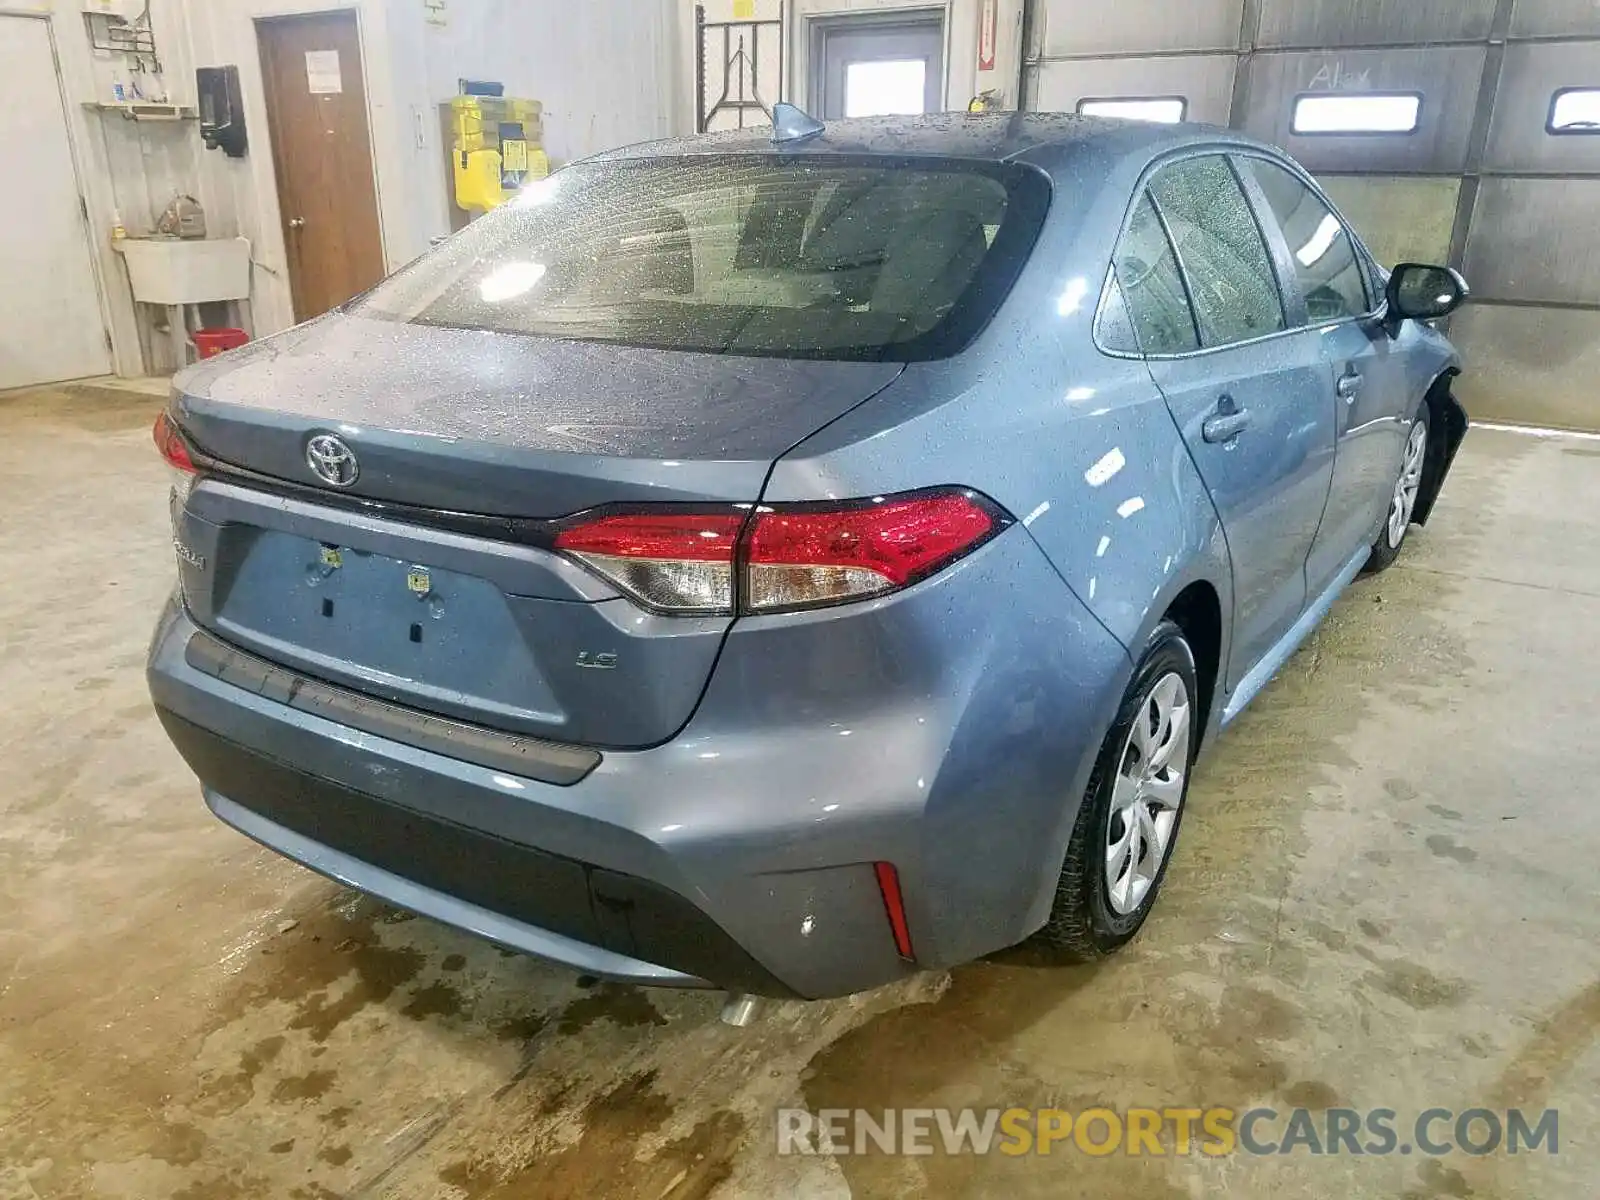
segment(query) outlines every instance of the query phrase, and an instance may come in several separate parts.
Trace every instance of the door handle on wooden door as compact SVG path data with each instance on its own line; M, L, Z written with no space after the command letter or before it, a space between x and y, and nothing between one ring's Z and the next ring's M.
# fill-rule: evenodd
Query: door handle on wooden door
M1204 420L1202 427L1202 437L1208 444L1230 444L1250 424L1251 418L1248 410L1240 408L1232 396L1225 394L1219 398L1215 413Z
M297 216L290 218L288 223L291 230L302 230L306 225L306 220L302 217Z

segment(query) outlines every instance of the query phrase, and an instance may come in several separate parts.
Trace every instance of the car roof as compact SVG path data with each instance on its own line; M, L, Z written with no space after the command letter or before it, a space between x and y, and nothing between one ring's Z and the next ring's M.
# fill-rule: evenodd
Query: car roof
M945 157L997 161L1016 158L1043 147L1091 149L1113 158L1152 156L1156 152L1199 140L1256 144L1227 129L1199 124L1162 124L1062 113L956 113L860 118L828 122L823 132L812 137L775 145L768 125L642 143L604 152L583 161L598 162L648 158L760 153L811 156L838 154Z

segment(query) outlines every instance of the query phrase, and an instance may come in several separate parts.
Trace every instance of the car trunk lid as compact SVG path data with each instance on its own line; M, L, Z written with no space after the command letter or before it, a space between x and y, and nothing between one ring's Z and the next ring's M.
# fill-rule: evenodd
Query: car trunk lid
M900 373L897 364L732 358L393 324L340 315L192 369L178 380L174 417L197 451L220 464L193 491L177 522L185 599L199 622L226 640L291 669L394 702L507 731L602 747L643 747L670 738L692 713L732 617L654 615L525 530L596 506L648 502L745 505L757 501L771 463L793 444L882 389ZM307 461L307 443L322 434L339 437L360 466L349 487L329 486Z
M902 364L724 356L431 327L339 314L194 367L178 380L177 414L184 431L211 457L273 478L322 486L306 460L306 443L314 433L336 433L356 452L361 471L345 494L448 510L527 517L557 517L605 503L704 499L749 502L757 498L769 465L797 442L883 388L903 370Z

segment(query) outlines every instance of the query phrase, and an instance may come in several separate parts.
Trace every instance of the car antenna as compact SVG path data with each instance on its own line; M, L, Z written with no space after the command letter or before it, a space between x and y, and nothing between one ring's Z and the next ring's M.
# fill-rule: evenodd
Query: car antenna
M795 105L785 102L776 102L772 110L773 133L771 139L774 144L781 144L808 139L822 133L826 128L823 122L811 116Z

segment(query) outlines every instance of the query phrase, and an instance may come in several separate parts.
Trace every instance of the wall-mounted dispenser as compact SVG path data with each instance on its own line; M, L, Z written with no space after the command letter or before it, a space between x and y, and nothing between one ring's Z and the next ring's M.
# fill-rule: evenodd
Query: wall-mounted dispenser
M238 66L197 67L196 78L201 136L208 149L221 149L228 157L239 158L246 156L248 144Z
M462 86L479 89L459 95L447 103L453 165L453 193L456 205L467 213L485 213L510 199L527 181L545 178L550 173L549 160L542 147L541 103L532 100L485 94L483 89L500 86L462 81Z

